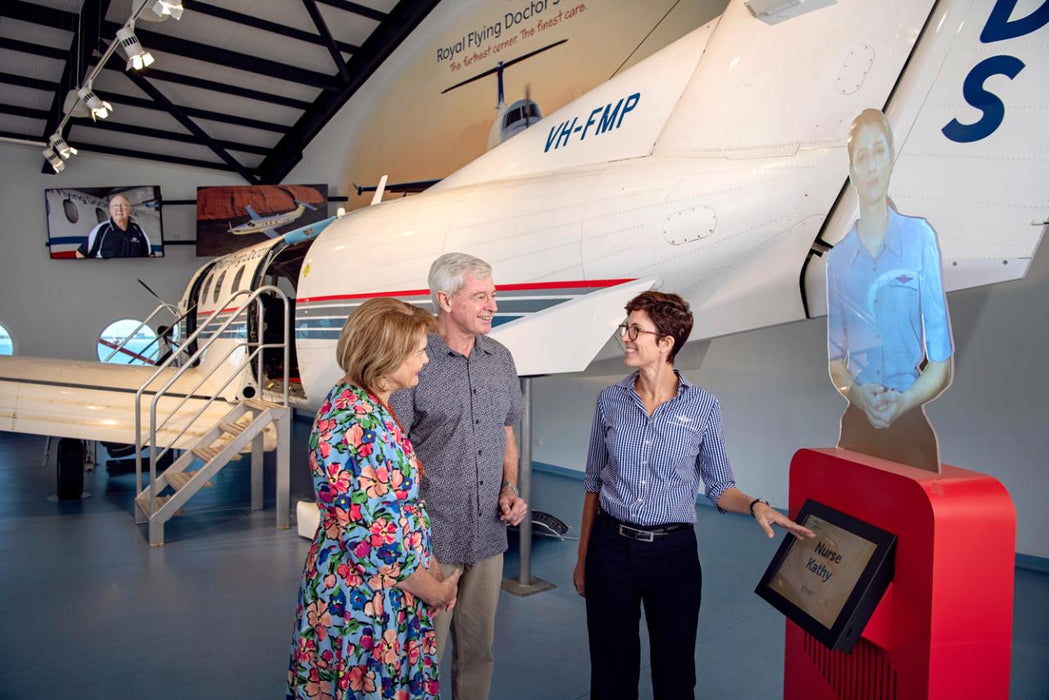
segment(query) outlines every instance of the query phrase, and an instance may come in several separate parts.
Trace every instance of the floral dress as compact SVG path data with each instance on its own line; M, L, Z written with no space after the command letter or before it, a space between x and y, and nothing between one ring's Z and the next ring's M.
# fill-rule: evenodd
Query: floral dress
M359 388L342 382L331 390L317 415L309 443L309 462L322 519L306 559L298 600L297 622L292 642L287 698L437 698L439 694L435 631L429 609L423 601L393 585L407 578L418 566L430 566L430 522L418 496L419 464L410 442L390 412L376 398Z

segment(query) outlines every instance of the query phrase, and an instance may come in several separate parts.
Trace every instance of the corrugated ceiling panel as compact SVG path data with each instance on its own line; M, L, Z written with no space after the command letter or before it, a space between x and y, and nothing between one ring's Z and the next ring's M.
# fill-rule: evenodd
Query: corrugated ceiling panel
M0 49L0 71L22 76L58 82L64 69L65 61L37 56L21 52L4 49Z

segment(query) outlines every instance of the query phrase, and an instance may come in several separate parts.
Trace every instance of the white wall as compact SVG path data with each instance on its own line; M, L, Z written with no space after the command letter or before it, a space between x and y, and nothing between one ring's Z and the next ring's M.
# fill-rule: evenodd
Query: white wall
M195 239L196 208L192 205L166 206L162 209L166 257L154 259L51 260L48 253L44 189L51 187L88 187L134 185L160 185L163 200L195 200L197 185L245 184L239 177L214 171L88 154L81 151L60 175L43 174L40 148L4 142L0 144L0 210L3 220L3 251L0 255L0 322L12 333L17 354L72 359L96 359L95 344L100 331L114 319L126 317L144 319L159 303L136 281L140 278L167 301L176 303L191 275L206 259L196 257L194 246L169 245L171 241Z
M1049 377L1044 363L1049 350L1049 245L1042 245L1025 280L953 293L948 296L956 345L955 380L947 392L927 407L939 437L943 462L995 476L1010 491L1018 515L1017 552L1049 558L1048 456L1041 454L1049 445ZM687 377L717 394L723 409L730 457L740 486L749 493L766 497L781 508L787 504L788 464L797 448L834 446L837 439L838 422L845 403L832 388L826 371L825 318L821 318L712 340L700 370L686 370ZM533 382L533 460L571 469L583 470L594 403L600 389L625 375L625 371L610 377L546 377Z

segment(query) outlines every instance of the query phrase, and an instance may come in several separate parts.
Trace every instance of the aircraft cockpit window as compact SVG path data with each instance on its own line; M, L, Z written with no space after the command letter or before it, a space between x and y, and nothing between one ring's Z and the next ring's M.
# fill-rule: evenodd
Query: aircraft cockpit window
M231 291L236 291L240 289L240 283L242 279L245 269L242 265L237 271L232 281L231 286Z
M96 345L97 358L102 362L125 365L156 365L160 344L153 329L148 326L143 326L140 321L132 319L122 319L112 323L102 331Z
M70 199L66 198L62 202L64 213L69 223L76 224L79 220L79 211L75 203Z
M98 223L103 223L108 221L109 216L107 211L97 206L95 209L96 218Z
M223 270L216 279L213 298L213 303L218 304L220 300L220 293L222 289L226 272L227 271Z
M14 345L13 340L8 331L1 323L0 326L0 355L14 355Z

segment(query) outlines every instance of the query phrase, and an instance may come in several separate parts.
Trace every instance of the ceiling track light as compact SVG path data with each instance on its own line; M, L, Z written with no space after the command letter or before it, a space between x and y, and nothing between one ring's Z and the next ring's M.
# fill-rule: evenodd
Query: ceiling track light
M65 162L49 147L42 149L42 153L56 174L61 173L65 168Z
M149 21L164 21L170 17L179 20L183 13L184 9L181 0L135 0L133 15L141 19Z
M134 33L134 26L132 21L117 30L117 40L128 59L126 66L126 70L133 69L137 71L149 66L154 62L153 56L143 48L140 42Z
M108 117L113 108L111 104L99 98L92 90L92 86L88 85L78 91L79 97L88 107L91 111L92 120L103 119Z
M77 154L78 150L67 143L60 134L56 132L51 137L49 141L49 146L51 150L59 155L63 159L67 159Z

